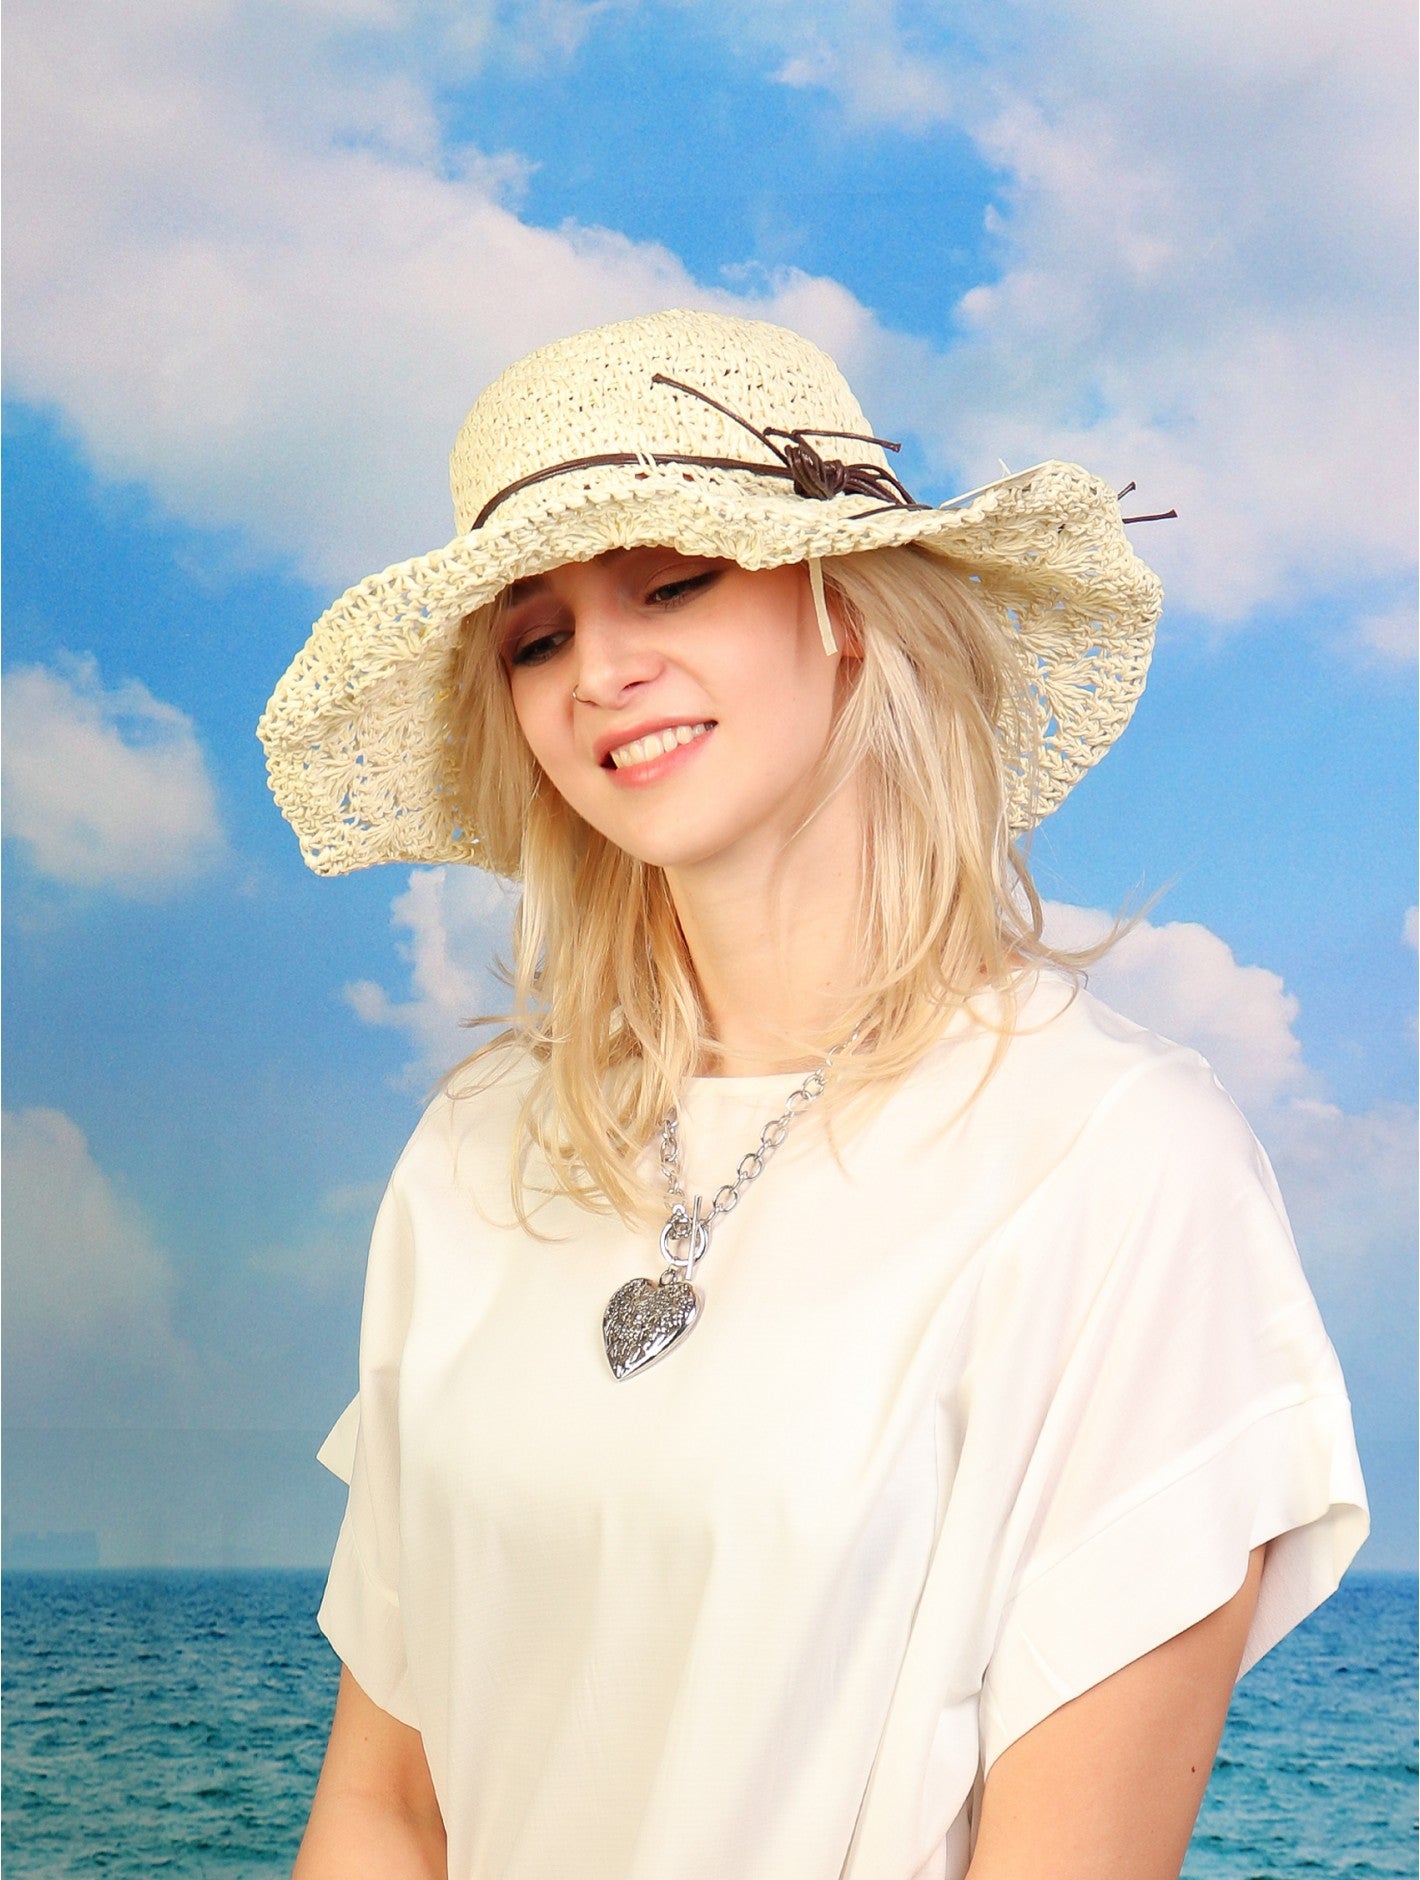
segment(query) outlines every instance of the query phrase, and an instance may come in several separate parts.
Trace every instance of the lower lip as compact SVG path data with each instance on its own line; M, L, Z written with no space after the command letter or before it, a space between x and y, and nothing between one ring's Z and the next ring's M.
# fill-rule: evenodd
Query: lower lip
M623 787L634 788L654 784L683 767L700 751L713 735L713 727L683 745L679 744L670 751L648 761L619 768L612 766L607 773L612 782Z

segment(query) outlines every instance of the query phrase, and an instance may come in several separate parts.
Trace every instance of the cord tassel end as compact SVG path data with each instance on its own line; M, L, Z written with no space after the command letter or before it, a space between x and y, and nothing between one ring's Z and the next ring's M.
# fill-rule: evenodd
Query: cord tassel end
M830 656L839 651L827 604L821 560L815 556L807 559L810 586L815 613L825 653Z

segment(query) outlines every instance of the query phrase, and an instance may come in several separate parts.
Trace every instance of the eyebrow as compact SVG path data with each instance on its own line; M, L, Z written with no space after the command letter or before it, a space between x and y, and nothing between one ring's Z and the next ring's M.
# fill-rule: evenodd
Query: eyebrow
M505 591L505 605L510 608L543 592L548 588L548 577L544 574L535 574L513 581ZM616 562L655 550L660 544L645 544L625 547L614 547L591 559L598 562ZM673 553L681 555L682 551L672 549Z
M510 584L504 595L505 605L510 608L546 589L548 584L545 576L535 575L517 580Z

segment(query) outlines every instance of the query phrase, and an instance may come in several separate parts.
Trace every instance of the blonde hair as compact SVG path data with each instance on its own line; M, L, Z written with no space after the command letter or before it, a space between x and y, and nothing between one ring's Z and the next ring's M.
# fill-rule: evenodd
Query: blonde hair
M860 878L863 978L831 1033L802 1040L805 1058L826 1051L858 1023L863 1047L843 1057L829 1088L835 1107L879 1101L939 1038L947 1016L986 983L1004 992L1009 1027L1017 982L1028 968L1047 963L1074 974L1091 954L1063 954L1043 941L1041 904L1007 823L1008 776L1031 763L1040 711L1031 664L1012 631L980 602L976 581L914 544L824 560L824 584L846 641L839 706L821 765L815 802L855 778L864 810ZM513 927L509 1029L466 1062L498 1070L501 1045L519 1044L535 1066L521 1108L513 1153L513 1205L526 1226L529 1161L544 1161L554 1190L637 1223L655 1213L657 1198L635 1167L690 1078L715 1056L690 957L663 872L620 850L576 814L542 776L515 718L497 641L501 599L465 618L456 661L449 729L459 752L459 798L490 868L524 883Z

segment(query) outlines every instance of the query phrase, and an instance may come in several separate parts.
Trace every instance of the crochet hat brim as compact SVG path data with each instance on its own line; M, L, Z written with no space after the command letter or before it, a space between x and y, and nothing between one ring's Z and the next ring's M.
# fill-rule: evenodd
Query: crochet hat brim
M313 871L331 876L380 862L481 862L479 834L461 815L448 714L461 621L517 580L614 549L654 544L731 560L750 570L917 542L979 582L979 598L1015 632L1033 665L1038 747L1014 776L1010 821L1019 834L1053 810L1122 732L1142 691L1163 596L1158 580L1128 545L1112 489L1076 465L1049 461L938 508L898 507L865 514L861 494L812 501L788 488L736 473L602 466L505 508L439 551L394 565L349 589L317 621L306 645L281 679L259 724L273 793Z

